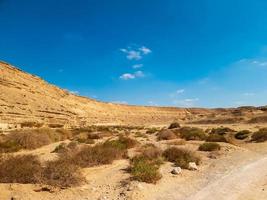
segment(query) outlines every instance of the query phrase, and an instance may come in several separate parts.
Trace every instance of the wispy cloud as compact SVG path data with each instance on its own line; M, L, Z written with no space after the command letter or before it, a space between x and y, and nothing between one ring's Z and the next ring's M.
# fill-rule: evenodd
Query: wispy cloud
M145 77L145 76L144 72L140 71L137 71L133 73L125 73L120 76L120 79L125 80L131 80L132 79Z
M136 69L144 67L143 66L143 64L136 64L132 66L132 68Z
M140 50L143 54L147 55L146 54L152 53L151 49L148 48L144 46L143 46L139 48L139 52Z
M173 104L180 106L186 107L190 107L195 106L196 102L200 101L199 100L199 98L188 98L186 99L179 100L175 100L174 99Z
M134 74L126 73L124 75L123 73L120 77L120 79L125 80L135 79L135 75Z
M153 101L148 101L148 105L151 106L158 106L158 104Z
M144 46L141 47L136 49L137 48L130 48L132 47L125 48L121 48L120 51L126 54L126 58L130 60L138 60L142 59L144 55L150 54L152 52L151 49L148 48Z
M178 89L176 92L176 94L181 94L185 92L185 89Z

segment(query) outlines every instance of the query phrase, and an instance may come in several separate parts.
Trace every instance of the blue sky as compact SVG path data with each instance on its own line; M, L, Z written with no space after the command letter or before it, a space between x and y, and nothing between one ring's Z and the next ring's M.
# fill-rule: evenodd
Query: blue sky
M247 105L267 105L267 0L123 0L29 0L25 1L13 0L0 0L0 59L10 63L24 70L37 75L50 82L75 93L104 101L143 105L151 105L189 107L227 107Z

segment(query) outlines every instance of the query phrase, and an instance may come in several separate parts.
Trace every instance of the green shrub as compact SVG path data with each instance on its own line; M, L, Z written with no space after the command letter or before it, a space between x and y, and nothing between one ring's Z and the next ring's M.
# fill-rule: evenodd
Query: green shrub
M199 146L199 150L202 151L216 151L221 149L219 148L221 148L219 144L212 142L206 142L204 143Z
M184 127L180 129L179 128L180 137L186 140L204 140L206 139L206 135L204 131L202 129L193 127Z
M200 157L198 156L193 152L189 150L175 147L171 147L167 149L163 152L163 155L167 161L175 163L175 165L176 165L182 168L187 169L188 169L189 165L189 162L195 162L196 164L200 164Z
M263 142L267 141L267 128L262 128L260 129L251 136L251 141L258 142Z
M244 140L244 139L248 138L248 137L251 132L248 130L243 130L241 131L240 131L235 134L235 138L240 140Z
M149 159L147 157L141 156L135 156L131 161L130 172L132 175L132 179L143 182L150 183L156 183L161 177L161 175L158 170L160 166L158 161Z

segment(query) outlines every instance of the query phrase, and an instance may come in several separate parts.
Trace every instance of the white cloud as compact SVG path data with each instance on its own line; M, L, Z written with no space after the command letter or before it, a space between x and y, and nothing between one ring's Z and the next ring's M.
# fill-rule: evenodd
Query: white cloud
M128 80L132 79L145 77L145 74L141 71L137 71L133 73L126 73L121 75L120 78L120 79L124 80Z
M175 100L174 99L173 104L180 106L186 107L190 107L195 106L195 104L198 100L199 102L199 98L186 98L188 99L179 100Z
M135 77L145 77L145 75L142 71L138 71L134 73Z
M120 79L125 80L135 79L135 75L134 74L126 73L124 75L123 73L120 77Z
M143 58L143 55L146 55L152 52L150 49L144 46L141 47L136 49L137 48L132 49L131 47L125 48L121 48L120 51L126 54L126 58L130 60L139 60Z
M251 63L256 65L264 67L267 66L267 62L265 61L264 61L255 60L251 61Z
M135 69L143 67L143 64L136 64L131 67Z
M148 48L144 46L143 46L140 48L139 49L144 55L148 54L152 52L151 49Z
M176 91L176 94L181 94L185 92L185 89L180 89Z

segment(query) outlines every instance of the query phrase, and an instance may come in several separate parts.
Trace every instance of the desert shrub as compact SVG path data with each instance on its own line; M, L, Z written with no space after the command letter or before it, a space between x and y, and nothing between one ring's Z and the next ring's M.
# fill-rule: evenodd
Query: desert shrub
M16 152L20 150L21 148L22 150L22 146L17 142L12 140L5 140L7 141L2 141L0 144L0 153L7 153Z
M179 128L180 137L186 140L204 140L206 139L206 135L204 131L202 129L193 127L184 127L180 129Z
M162 131L158 132L157 137L158 140L170 140L175 139L177 138L176 134L172 131L168 129L163 129L165 130L160 130Z
M68 151L67 144L65 143L61 143L57 146L56 147L51 153L66 153Z
M31 128L39 128L43 126L43 123L36 122L32 122L28 121L29 122L22 122L21 124L21 128L26 128L24 127Z
M66 187L77 186L81 184L81 183L85 181L85 178L83 177L79 167L71 162L67 160L59 159L60 160L51 161L47 162L46 165L43 170L42 175L42 183L53 186L60 187Z
M35 149L40 147L46 145L50 144L52 141L48 135L47 134L43 134L37 131L36 132L32 131L22 131L20 132L13 132L8 135L9 140L13 141L21 146L22 148L27 149Z
M153 134L157 132L158 130L158 129L154 127L155 128L150 128L145 132L148 134Z
M171 141L166 144L170 145L185 145L186 143L187 142L183 139L178 139L180 140Z
M251 137L251 141L258 142L263 142L267 141L267 128L262 128L257 131L258 132L253 133Z
M135 135L135 137L148 138L146 134L140 132L136 132Z
M100 144L93 147L85 147L81 149L78 153L74 154L71 158L72 162L79 166L84 167L89 167L106 164L110 164L115 160L124 158L127 154L127 149L121 146L115 145L115 143L103 143L105 144Z
M225 142L226 143L227 142L226 138L222 135L214 134L210 134L206 139L207 142Z
M195 162L196 164L200 164L200 157L199 157L193 152L189 150L175 147L171 147L167 149L163 152L163 155L167 161L175 163L175 165L176 165L182 168L187 169L188 169L189 162Z
M206 142L202 144L201 144L198 149L201 151L215 151L220 150L221 147L220 146L218 143L210 142Z
M169 129L171 129L180 128L180 124L177 122L173 122L173 124L172 122L168 128Z
M240 140L244 140L244 139L248 138L248 137L251 132L248 130L243 130L241 131L240 131L235 134L235 138Z
M135 147L138 143L137 141L131 138L120 135L118 139L114 140L108 140L103 144L106 146L110 146L121 149L129 149Z
M145 157L151 160L153 159L157 159L161 157L162 153L161 149L160 149L153 144L147 144L143 146L142 146L140 150L141 153L143 157Z
M0 182L3 183L39 183L41 179L42 168L37 156L29 155L21 155L17 156L8 156L4 158L1 158L0 163Z
M76 138L76 141L80 143L90 144L94 144L96 142L92 139L86 138Z
M233 132L235 131L227 127L217 127L219 128L215 128L211 129L210 134L213 134L224 135L231 132Z
M148 183L156 183L161 177L161 175L158 170L160 166L158 161L153 159L152 160L147 158L148 157L140 156L136 156L131 160L130 171L133 180L135 180Z

